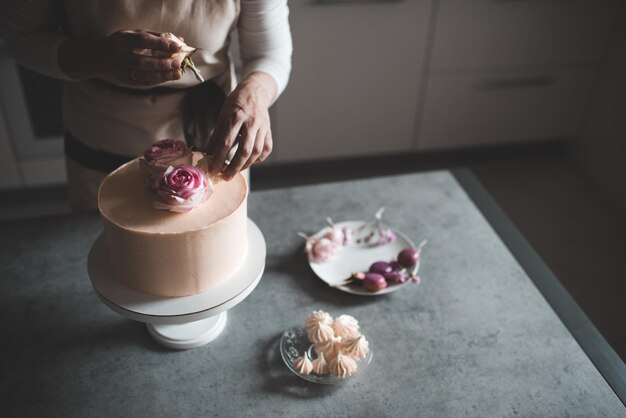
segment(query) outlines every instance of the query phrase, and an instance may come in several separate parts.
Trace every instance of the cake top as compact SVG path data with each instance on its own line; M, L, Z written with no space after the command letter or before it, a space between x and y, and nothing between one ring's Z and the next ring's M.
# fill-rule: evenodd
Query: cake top
M102 216L120 227L138 232L155 233L179 233L202 229L225 219L245 203L247 196L247 187L245 179L239 174L229 181L214 182L214 188L213 193L208 200L187 213L178 213L165 210L158 210L154 208L155 192L146 187L146 175L140 164L139 159L135 159L117 169L106 177L101 184L98 195L98 206ZM193 153L194 164L202 157L202 153Z

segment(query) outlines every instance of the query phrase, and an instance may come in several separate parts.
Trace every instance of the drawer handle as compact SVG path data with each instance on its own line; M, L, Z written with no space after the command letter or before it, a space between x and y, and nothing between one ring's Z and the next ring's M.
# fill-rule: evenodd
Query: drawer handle
M312 0L312 3L316 5L330 5L343 4L372 3L398 3L406 0Z
M502 3L507 2L512 2L510 3L517 2L563 2L568 2L571 0L492 0L497 3L498 2Z
M476 90L483 91L487 91L533 87L543 87L556 84L555 78L550 76L540 76L536 77L532 77L511 79L486 79L482 80L476 84Z

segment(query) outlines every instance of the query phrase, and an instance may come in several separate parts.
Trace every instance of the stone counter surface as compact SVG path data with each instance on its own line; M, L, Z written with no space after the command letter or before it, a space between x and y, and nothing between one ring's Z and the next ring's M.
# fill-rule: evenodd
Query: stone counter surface
M1 355L0 412L1 416L317 416L392 417L403 416L566 416L605 417L626 416L623 405L460 186L447 171L256 192L250 195L249 215L264 232L268 248L266 272L255 292L230 312L225 332L210 345L186 351L169 351L151 340L143 325L118 316L98 300L87 275L86 263L89 250L102 228L97 214L67 216L0 224L0 333ZM337 221L370 218L381 204L387 208L384 219L417 242L428 237L422 260L422 285L411 285L385 297L357 297L328 287L310 271L297 232L313 233L323 226L326 215ZM357 317L375 353L370 367L355 380L336 386L320 386L297 378L282 364L277 344L284 329L300 324L316 308Z

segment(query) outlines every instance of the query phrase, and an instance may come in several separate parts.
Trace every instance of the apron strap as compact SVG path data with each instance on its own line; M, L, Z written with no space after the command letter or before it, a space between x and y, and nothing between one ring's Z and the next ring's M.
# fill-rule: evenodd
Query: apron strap
M201 151L205 151L208 146L209 139L217 122L222 107L226 99L226 95L223 90L214 82L210 80L188 89L183 99L182 106L182 117L184 134L187 144L197 150Z
M66 156L70 158L75 162L85 168L101 172L107 174L113 171L119 167L135 158L116 154L105 151L94 149L77 140L71 133L66 132L64 136L64 147Z

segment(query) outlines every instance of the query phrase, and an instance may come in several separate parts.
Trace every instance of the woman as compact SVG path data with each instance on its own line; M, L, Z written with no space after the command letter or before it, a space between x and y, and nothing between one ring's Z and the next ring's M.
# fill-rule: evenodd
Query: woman
M19 63L43 74L65 80L63 105L66 134L66 164L70 199L75 210L95 209L98 186L103 177L121 163L141 154L149 144L164 138L183 138L212 154L211 174L222 171L226 179L267 158L273 147L268 109L285 87L290 73L292 48L286 0L123 0L109 1L87 0L43 0L31 1L11 0L3 2L1 30L10 50ZM196 68L207 82L200 83L192 71L183 71L179 43L162 35L171 32L189 45L200 49L192 57ZM236 28L238 32L243 66L243 80L236 86L232 62L228 52L230 34ZM229 165L224 165L233 145L239 145Z

